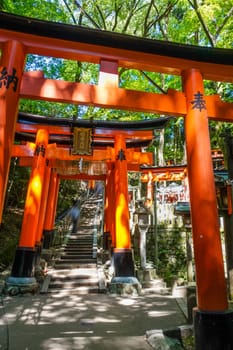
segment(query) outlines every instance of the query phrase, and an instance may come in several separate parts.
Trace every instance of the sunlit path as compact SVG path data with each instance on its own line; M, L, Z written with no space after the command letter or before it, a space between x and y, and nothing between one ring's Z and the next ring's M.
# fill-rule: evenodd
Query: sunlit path
M104 294L79 296L70 294L62 297L58 295L49 295L23 296L12 298L7 297L4 301L4 308L5 314L1 322L5 327L9 335L9 350L37 349L52 350L71 350L75 349L96 350L118 349L122 348L126 350L134 349L141 350L148 350L152 347L146 342L146 331L153 329L165 329L185 324L186 321L177 304L175 298L153 294L146 294L140 297L123 298Z

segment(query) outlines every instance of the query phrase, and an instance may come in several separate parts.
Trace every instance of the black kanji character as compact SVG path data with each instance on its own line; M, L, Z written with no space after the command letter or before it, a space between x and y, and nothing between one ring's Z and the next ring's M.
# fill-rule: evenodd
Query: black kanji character
M45 156L45 152L46 150L43 144L41 145L36 147L35 151L35 155L37 156L42 155L44 157Z
M8 76L7 70L5 66L0 73L0 88L3 86L7 86Z
M125 153L123 149L119 150L119 151L116 159L122 161L122 160L126 160Z
M3 67L2 71L0 73L0 89L3 86L5 86L7 90L9 88L12 83L13 85L13 90L15 91L17 90L18 82L19 79L18 78L16 75L16 70L14 67L12 70L12 75L9 75L7 70L6 67Z
M9 84L13 84L13 89L16 93L18 83L18 79L19 80L17 76L16 75L16 70L14 67L12 70L12 75L8 75L7 88L11 85Z
M190 104L194 104L193 105L192 109L199 109L200 113L202 109L206 109L206 102L203 98L203 94L199 91L195 94L194 95L194 100L190 102L192 103Z

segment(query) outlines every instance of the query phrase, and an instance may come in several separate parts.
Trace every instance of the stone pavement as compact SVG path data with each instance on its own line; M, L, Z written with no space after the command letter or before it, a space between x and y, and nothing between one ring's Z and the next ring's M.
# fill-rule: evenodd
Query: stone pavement
M140 296L129 297L104 294L76 295L60 293L54 294L21 295L13 297L3 297L0 312L0 350L35 350L39 349L48 350L117 350L121 349L128 350L148 350L152 349L146 338L146 331L154 329L167 329L186 324L186 320L175 298L169 295L163 295L152 293L146 293Z

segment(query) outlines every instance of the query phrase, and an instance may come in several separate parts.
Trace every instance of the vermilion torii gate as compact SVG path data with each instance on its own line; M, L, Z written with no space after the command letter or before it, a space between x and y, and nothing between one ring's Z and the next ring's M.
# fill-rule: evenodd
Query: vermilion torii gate
M114 253L116 276L134 276L134 271L129 227L128 208L128 193L127 170L139 171L139 164L152 164L153 158L151 153L137 151L139 147L148 145L154 138L154 129L161 129L170 118L160 118L132 123L95 121L84 120L73 122L69 119L46 118L20 113L16 126L15 141L23 140L24 144L14 144L12 150L12 157L18 157L22 166L32 166L32 171L28 189L20 241L12 271L12 276L18 278L28 278L33 277L33 268L34 262L33 257L40 248L42 238L44 234L44 240L48 241L52 235L55 209L51 207L51 203L56 203L57 191L55 192L52 180L52 195L50 187L51 168L60 178L73 179L98 180L106 181L106 204L105 227L111 234L112 246ZM92 144L93 150L92 154L86 154L78 155L70 148L73 143L73 133L78 125L79 131L92 129ZM36 143L25 142L35 138L36 134ZM121 215L117 212L118 206L123 211ZM41 186L34 186L38 181L39 176ZM47 140L55 142L48 144ZM85 129L79 127L85 125ZM120 182L120 188L117 187ZM119 206L115 204L120 202Z
M33 99L100 106L100 107L140 111L176 116L183 116L185 120L185 130L187 150L187 162L190 192L198 303L198 310L195 317L196 345L198 349L228 349L233 347L233 341L231 331L232 313L228 311L228 304L219 230L218 216L208 126L208 119L232 122L233 118L233 105L221 101L219 96L205 96L203 79L228 82L233 82L233 57L232 50L225 50L187 46L151 40L60 24L22 18L4 13L0 13L0 47L2 52L0 66L0 181L1 215L7 180L17 117L18 101L21 97ZM100 68L98 85L93 85L46 79L40 74L33 72L24 72L25 57L29 53L96 63ZM118 67L122 67L159 72L172 75L180 75L182 79L183 91L168 91L166 95L128 90L118 87ZM121 191L125 191L118 177L118 185L117 190L119 195L116 199L116 212L120 215L122 200ZM37 142L48 143L48 133L44 130L37 134ZM118 162L118 172L125 174L127 168L123 162ZM125 148L123 140L120 136L116 141L118 151ZM43 165L44 161L39 151L37 163Z

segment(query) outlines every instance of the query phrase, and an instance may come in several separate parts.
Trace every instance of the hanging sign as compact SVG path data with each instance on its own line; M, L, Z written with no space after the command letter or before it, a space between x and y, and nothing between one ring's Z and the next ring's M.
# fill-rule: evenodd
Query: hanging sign
M92 129L90 128L81 128L75 127L73 133L73 148L72 152L73 154L84 155L91 155L92 153L92 146L91 148L92 142Z

